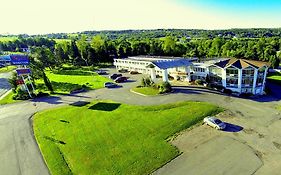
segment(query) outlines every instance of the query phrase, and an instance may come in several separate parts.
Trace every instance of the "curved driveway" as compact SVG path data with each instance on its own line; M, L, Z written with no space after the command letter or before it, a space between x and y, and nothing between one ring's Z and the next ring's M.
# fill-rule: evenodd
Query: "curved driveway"
M7 92L7 91L11 89L7 79L11 76L11 73L0 73L0 97Z
M35 112L80 101L91 101L97 99L108 99L129 104L144 105L148 105L174 102L187 100L204 101L211 102L230 110L232 117L221 118L228 121L244 127L244 130L238 133L234 133L218 132L213 130L207 129L203 126L198 127L188 133L192 135L194 132L196 137L188 137L188 135L182 134L172 143L178 146L180 150L184 152L180 157L183 156L184 161L188 160L185 156L185 152L195 156L200 156L200 152L194 152L193 148L217 137L225 137L232 138L247 146L255 155L253 156L262 162L260 167L252 168L259 174L273 174L281 172L281 141L281 134L279 129L281 125L280 115L273 107L281 102L272 98L262 99L258 100L267 102L261 102L214 94L197 89L189 88L176 88L174 93L168 95L152 97L144 97L129 92L130 88L136 86L139 82L133 82L123 83L124 88L108 89L101 89L74 95L70 95L40 98L33 101L22 102L9 105L0 106L0 168L2 174L13 174L39 175L49 174L48 170L43 160L33 135L30 117ZM173 172L173 167L177 169L177 166L184 166L179 163L171 167L169 165L162 167ZM138 79L140 75L131 75L131 80ZM192 168L195 169L200 169L200 164ZM186 146L185 141L191 143ZM193 143L193 147L187 147ZM215 163L210 159L209 163ZM159 169L159 174L161 174L161 169ZM184 173L180 171L178 174ZM210 132L215 134L209 134Z

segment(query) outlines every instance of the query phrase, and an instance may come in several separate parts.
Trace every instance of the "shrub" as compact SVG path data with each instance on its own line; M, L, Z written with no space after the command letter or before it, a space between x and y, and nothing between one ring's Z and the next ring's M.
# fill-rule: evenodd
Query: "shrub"
M36 96L36 97L40 97L49 96L49 93L43 92L41 92L41 91L37 93Z
M13 98L15 100L26 100L30 98L28 92L27 92L23 90L19 87L17 87L15 91L15 95L14 93Z
M141 81L141 86L144 87L151 87L155 84L150 77L145 78L143 77Z
M168 82L163 82L163 83L159 85L159 93L167 93L172 91L172 88L170 83Z
M203 80L199 79L196 79L195 82L196 85L203 85L204 81L203 83Z

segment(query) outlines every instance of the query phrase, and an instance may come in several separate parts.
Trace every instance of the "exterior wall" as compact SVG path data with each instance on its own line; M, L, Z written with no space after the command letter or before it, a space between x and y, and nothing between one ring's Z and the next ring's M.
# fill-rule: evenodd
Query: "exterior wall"
M175 80L186 81L190 81L198 79L206 79L207 75L211 76L215 75L218 80L217 84L221 85L227 89L229 89L234 92L241 93L263 94L264 92L267 70L269 69L266 66L260 69L254 67L250 67L243 69L238 69L234 67L223 68L217 67L213 65L207 65L203 63L195 63L191 66L171 68L164 70L155 67L152 74L152 69L147 67L152 61L147 60L119 59L115 59L114 64L117 70L120 69L128 69L128 71L136 71L143 74L148 74L154 78L157 76L163 77L161 78L166 81L169 76L174 78ZM230 69L237 70L233 75ZM230 83L234 81L232 80L236 80L234 84ZM216 67L216 70L213 70L212 67Z

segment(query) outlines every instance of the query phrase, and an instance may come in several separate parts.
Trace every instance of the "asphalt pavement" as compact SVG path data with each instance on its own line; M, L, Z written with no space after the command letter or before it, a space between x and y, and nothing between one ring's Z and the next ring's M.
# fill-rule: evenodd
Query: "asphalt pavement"
M32 128L32 121L29 117L35 112L81 101L92 101L98 99L107 99L128 104L141 105L149 105L171 103L171 102L191 100L194 101L207 101L222 106L230 113L229 117L221 116L221 119L235 125L241 126L244 130L237 132L219 131L213 130L205 126L200 126L188 131L182 133L171 143L178 147L183 154L155 172L157 174L165 174L166 171L172 174L187 174L191 167L194 174L202 174L206 172L214 172L217 168L216 174L229 174L227 170L231 165L243 168L241 171L234 169L230 172L240 174L277 174L281 172L281 135L280 131L281 125L281 117L279 112L275 108L276 104L281 104L279 100L273 97L270 98L244 99L217 94L199 89L184 87L177 87L172 94L150 97L144 97L130 92L130 88L134 87L139 84L139 81L142 75L134 75L124 74L132 80L126 83L122 83L123 88L107 89L102 89L76 94L53 97L44 97L29 101L0 106L0 174L17 175L15 174L38 175L50 174L43 159L33 135ZM238 162L246 156L248 157L242 163ZM203 151L208 148L206 155ZM232 145L229 149L226 145ZM214 166L217 162L220 166ZM210 158L215 155L214 159ZM206 156L210 156L209 160Z
M9 78L11 77L11 73L0 73L0 97L12 88L10 86L9 84L8 79Z

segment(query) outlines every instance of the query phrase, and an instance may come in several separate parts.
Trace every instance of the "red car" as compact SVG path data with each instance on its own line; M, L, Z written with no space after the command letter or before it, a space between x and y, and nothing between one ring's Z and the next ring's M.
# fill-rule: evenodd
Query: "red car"
M121 76L123 77L117 77L114 81L117 83L119 83L127 81L128 78L126 77Z

